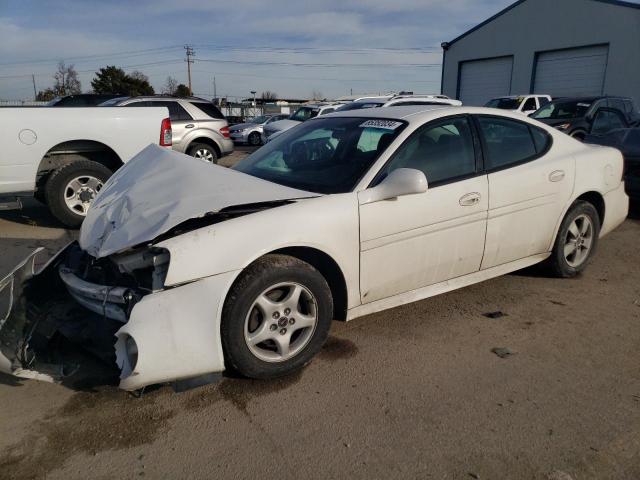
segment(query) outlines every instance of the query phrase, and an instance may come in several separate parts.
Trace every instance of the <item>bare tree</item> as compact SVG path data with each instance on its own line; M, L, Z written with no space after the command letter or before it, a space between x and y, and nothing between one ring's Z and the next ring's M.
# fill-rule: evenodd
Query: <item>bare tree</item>
M140 71L136 70L135 70L128 76L140 82L145 82L149 83L149 77Z
M262 91L261 98L266 101L270 101L277 100L278 97L276 93L268 90L263 92Z
M323 100L324 98L322 92L314 89L312 92L312 99L315 100Z
M176 89L177 91L178 84L177 80L171 76L168 76L166 80L165 84L162 90L163 95L164 94L171 95L175 95Z
M78 75L73 65L66 66L63 60L58 63L57 71L54 75L55 82L53 89L56 95L62 96L65 95L72 95L81 93L81 84L78 78Z

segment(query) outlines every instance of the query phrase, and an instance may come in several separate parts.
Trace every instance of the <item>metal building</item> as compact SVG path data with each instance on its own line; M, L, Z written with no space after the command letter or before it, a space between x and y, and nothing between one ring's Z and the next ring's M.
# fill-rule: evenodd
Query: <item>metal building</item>
M640 102L640 3L614 0L520 0L479 25L449 42L443 44L442 93L461 100L467 105L482 105L493 97L534 93L562 96L620 95L633 97Z

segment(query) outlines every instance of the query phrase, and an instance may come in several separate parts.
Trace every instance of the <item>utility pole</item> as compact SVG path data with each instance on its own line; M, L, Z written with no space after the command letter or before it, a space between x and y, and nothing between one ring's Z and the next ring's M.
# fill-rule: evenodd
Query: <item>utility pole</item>
M214 95L214 99L217 99L217 94L216 83L216 79L214 75L213 80Z
M35 76L36 75L32 74L32 78L34 93L34 101L38 100L37 99L37 96L35 80Z
M185 45L184 48L186 51L186 59L188 71L188 80L189 96L193 95L192 87L191 72L190 66L194 61L191 57L195 56L195 54L192 46L190 45Z

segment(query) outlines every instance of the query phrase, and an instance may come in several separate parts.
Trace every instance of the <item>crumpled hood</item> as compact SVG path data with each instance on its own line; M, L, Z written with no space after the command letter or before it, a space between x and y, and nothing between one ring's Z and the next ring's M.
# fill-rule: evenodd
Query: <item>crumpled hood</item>
M89 210L81 228L79 242L81 247L94 257L104 257L113 253L151 240L184 221L232 206L282 200L314 197L318 194L286 187L233 170L210 163L154 145L149 145L114 174L104 186Z

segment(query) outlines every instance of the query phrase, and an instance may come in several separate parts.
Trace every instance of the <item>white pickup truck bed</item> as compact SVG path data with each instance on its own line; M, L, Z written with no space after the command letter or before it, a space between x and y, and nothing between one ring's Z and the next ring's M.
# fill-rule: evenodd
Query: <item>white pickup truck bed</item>
M72 210L71 189L66 192L54 192L67 186L62 184L77 173L79 181L75 186L94 185L103 183L110 174L148 145L161 143L163 121L168 122L169 113L166 107L116 108L101 107L63 108L0 108L0 198L7 204L19 205L17 198L33 195L47 204L58 219L70 226L78 225L82 220L85 205L79 204ZM86 182L89 177L96 179L91 184Z

